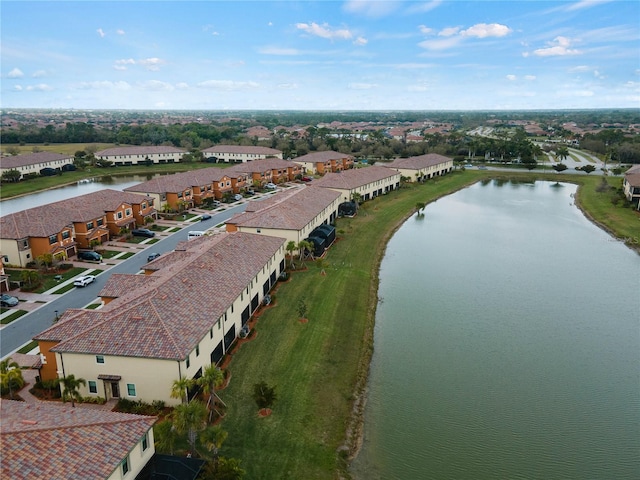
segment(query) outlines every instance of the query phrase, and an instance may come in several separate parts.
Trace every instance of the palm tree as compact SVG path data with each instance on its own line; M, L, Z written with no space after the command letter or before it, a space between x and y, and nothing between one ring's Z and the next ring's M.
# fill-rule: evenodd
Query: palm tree
M229 434L218 425L208 427L201 431L199 437L199 441L211 455L214 463L218 461L219 450Z
M8 389L11 399L13 399L13 389L18 390L24 386L25 382L19 365L14 361L9 358L0 362L0 383L2 390Z
M72 374L59 379L63 387L62 394L63 403L69 398L74 408L75 406L75 400L79 401L82 399L82 395L80 394L79 389L81 385L86 386L86 380L81 378L76 379L74 375Z
M569 157L569 151L567 147L565 146L561 146L557 148L556 154L556 158L561 160L560 164L564 160Z
M193 380L185 377L174 381L172 385L171 394L170 393L171 398L181 399L182 403L184 404L188 403L188 389L193 386Z
M215 394L216 389L224 382L224 375L221 369L219 369L215 364L211 364L205 368L201 377L197 379L196 383L202 387L204 393L208 394L207 406L209 410L209 421L211 421L212 410L215 410L215 397L220 398Z
M301 262L304 259L305 255L305 251L308 251L307 250L311 252L313 249L313 243L309 241L305 240L299 241L297 246L300 254L300 258Z
M289 241L286 246L286 250L288 253L290 258L291 264L291 268L295 267L294 266L293 261L293 253L296 249L296 243L293 241Z
M207 409L206 405L199 401L195 400L189 403L176 406L172 414L173 425L176 431L180 434L186 435L190 446L192 456L195 452L195 445L198 433L206 428L207 413Z
M173 455L175 446L178 436L175 428L170 420L165 420L158 423L154 426L155 449L161 452L169 452L170 455Z

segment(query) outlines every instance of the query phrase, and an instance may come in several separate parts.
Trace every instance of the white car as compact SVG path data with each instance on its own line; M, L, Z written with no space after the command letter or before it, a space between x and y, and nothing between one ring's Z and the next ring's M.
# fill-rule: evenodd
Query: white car
M91 275L87 275L85 276L81 276L74 280L74 286L79 287L84 287L94 282L96 277Z
M278 187L275 184L270 182L265 185L265 188L268 189L273 190L271 189L275 189Z

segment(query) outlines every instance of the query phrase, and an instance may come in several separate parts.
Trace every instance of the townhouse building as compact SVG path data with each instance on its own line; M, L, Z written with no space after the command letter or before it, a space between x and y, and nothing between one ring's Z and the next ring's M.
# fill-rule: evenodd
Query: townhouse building
M338 215L338 208L341 196L340 192L312 186L303 186L279 193L267 200L250 203L244 212L236 215L226 221L226 231L231 232L242 232L274 236L286 239L286 243L292 241L297 244L308 237L315 228L321 225L333 223Z
M451 172L453 169L453 159L437 154L432 153L423 155L405 158L400 158L388 163L381 163L380 165L385 167L394 169L400 172L402 176L406 178L408 182L418 181L422 181Z
M36 405L4 399L0 404L2 427L0 435L0 470L4 478L15 480L47 479L64 478L68 480L113 480L134 479L154 455L155 449L154 444L153 425L157 419L153 417L85 408L72 408L70 404L40 402Z
M39 175L42 170L47 168L59 171L69 168L74 168L73 163L74 159L73 155L55 153L53 152L38 152L29 154L5 157L0 157L0 175L11 170L17 170L21 174L20 179L29 174L35 175Z
M41 255L50 254L61 260L72 257L76 254L78 248L88 248L97 243L103 243L119 233L121 228L132 228L136 225L142 225L147 217L154 217L156 213L153 198L109 189L100 191L21 211L0 217L0 249L4 263L24 267Z
M158 177L124 189L124 191L152 197L160 209L167 209L179 210L181 206L187 208L202 204L214 199L220 200L226 195L232 193L239 193L246 190L248 175L242 172L238 172L228 168L209 167L201 169Z
M338 173L328 173L318 180L313 180L316 187L328 188L340 192L340 203L347 202L358 199L366 201L399 188L401 175L399 171L380 166L373 165L368 167L352 169Z
M325 173L338 172L345 170L352 169L354 165L354 158L350 155L345 154L333 151L324 151L320 152L314 152L298 157L293 160L304 168L304 173L324 175Z
M186 149L170 146L127 146L125 147L115 147L99 151L95 153L96 160L112 162L113 165L120 166L144 165L150 163L159 164L180 163L184 154L189 153Z
M255 186L263 186L267 183L271 182L275 184L293 181L302 177L303 171L302 167L298 164L294 162L275 158L268 158L235 165L226 170L246 175L248 182Z
M637 209L640 210L640 164L629 169L625 174L623 181L623 191L626 198L631 202L635 204Z
M103 308L96 310L69 309L56 324L36 336L43 361L41 376L44 380L72 374L88 381L80 390L81 395L146 401L161 400L172 406L181 401L170 397L173 381L185 378L198 378L207 365L219 363L252 315L258 308L285 268L285 238L236 232L203 237L179 244L176 250L149 263L145 268L148 275L112 275L100 294L108 300Z
M259 146L225 145L218 145L202 150L204 158L215 163L243 163L272 157L282 159L283 155L282 151L276 149Z

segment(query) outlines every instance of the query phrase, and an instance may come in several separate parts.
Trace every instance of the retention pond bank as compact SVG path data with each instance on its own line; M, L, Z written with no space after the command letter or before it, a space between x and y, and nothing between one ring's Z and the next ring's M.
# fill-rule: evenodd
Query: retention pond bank
M520 183L494 180L478 183L428 205L423 215L415 214L391 238L380 270L379 303L376 314L374 349L370 372L363 447L351 468L356 479L604 478L636 479L640 470L640 352L639 317L640 260L637 254L590 222L574 204L575 185L551 182Z

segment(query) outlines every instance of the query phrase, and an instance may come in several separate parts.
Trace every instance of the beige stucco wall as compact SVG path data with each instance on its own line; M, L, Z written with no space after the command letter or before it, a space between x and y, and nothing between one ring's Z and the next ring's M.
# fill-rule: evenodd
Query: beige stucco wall
M125 476L123 473L121 463L108 478L108 480L128 480L135 479L136 477L155 453L153 430L152 427L147 433L148 447L143 452L142 447L142 439L133 447L129 453L129 471Z
M3 262L8 265L13 265L25 267L28 262L33 261L33 256L30 248L23 250L18 250L18 241L11 239L0 239L0 251L2 256L7 258Z

